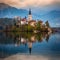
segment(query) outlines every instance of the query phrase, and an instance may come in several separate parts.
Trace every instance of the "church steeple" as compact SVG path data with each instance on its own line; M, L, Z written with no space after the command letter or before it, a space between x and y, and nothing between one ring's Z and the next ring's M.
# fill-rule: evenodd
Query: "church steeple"
M29 15L31 15L31 9L29 9Z
M29 9L28 20L29 21L33 20L32 19L31 9Z

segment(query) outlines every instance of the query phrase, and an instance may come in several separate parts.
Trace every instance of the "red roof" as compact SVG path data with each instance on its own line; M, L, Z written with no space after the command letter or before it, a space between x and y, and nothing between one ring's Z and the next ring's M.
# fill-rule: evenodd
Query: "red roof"
M26 21L26 19L24 18L20 21Z

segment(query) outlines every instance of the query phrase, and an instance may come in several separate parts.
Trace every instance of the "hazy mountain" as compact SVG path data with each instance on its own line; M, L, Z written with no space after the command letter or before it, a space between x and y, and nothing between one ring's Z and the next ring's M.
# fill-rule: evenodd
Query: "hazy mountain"
M0 17L8 17L21 16L23 17L28 15L28 11L24 9L18 9L14 7L12 7L6 4L2 3L0 3ZM51 20L49 19L55 19L60 17L60 11L53 10L53 11L46 12L45 14L41 15L39 15L43 12L38 11L33 13L33 10L32 13L34 18L39 18L47 20L45 19L47 19Z
M18 9L14 7L12 7L6 4L2 3L0 3L0 18L3 17L10 17L19 16L23 16L23 18L26 14L27 16L27 10L23 9Z
M0 3L0 10L2 10L6 8L9 8L10 6L6 4L2 3Z
M55 19L60 17L60 11L52 10L54 11L51 11L44 15L41 16L48 19Z

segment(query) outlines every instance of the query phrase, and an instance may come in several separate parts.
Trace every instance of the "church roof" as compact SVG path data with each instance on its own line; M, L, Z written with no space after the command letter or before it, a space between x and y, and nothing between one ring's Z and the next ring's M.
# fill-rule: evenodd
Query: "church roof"
M29 9L29 15L31 15L31 9Z

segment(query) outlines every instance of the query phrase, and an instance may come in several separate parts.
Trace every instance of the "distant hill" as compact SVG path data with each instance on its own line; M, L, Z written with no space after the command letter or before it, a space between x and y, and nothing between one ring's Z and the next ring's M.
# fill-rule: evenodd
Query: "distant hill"
M9 25L13 23L13 19L11 18L0 18L0 26L8 25L9 23Z
M49 19L55 19L60 17L60 11L59 11L54 10L49 12L46 14L41 16Z
M0 3L0 18L3 17L7 17L11 18L9 17L19 16L23 17L28 15L28 11L24 9L18 9L14 7L7 5L9 4ZM51 11L45 13L47 14L40 15L38 14L43 13L39 11L35 12L34 11L33 17L36 18L41 18L43 21L43 19L47 20L51 20L54 19L52 20L59 19L60 19L60 11L53 10ZM33 13L33 12L32 11L32 13Z
M9 8L10 6L6 4L2 3L0 3L0 10L2 10L6 8Z
M2 3L0 3L0 18L8 17L11 18L9 17L19 16L23 16L23 17L27 15L28 13L28 11L24 9L18 9L14 7L12 7L6 4Z
M57 32L60 33L60 27L54 27L52 28L53 32Z

